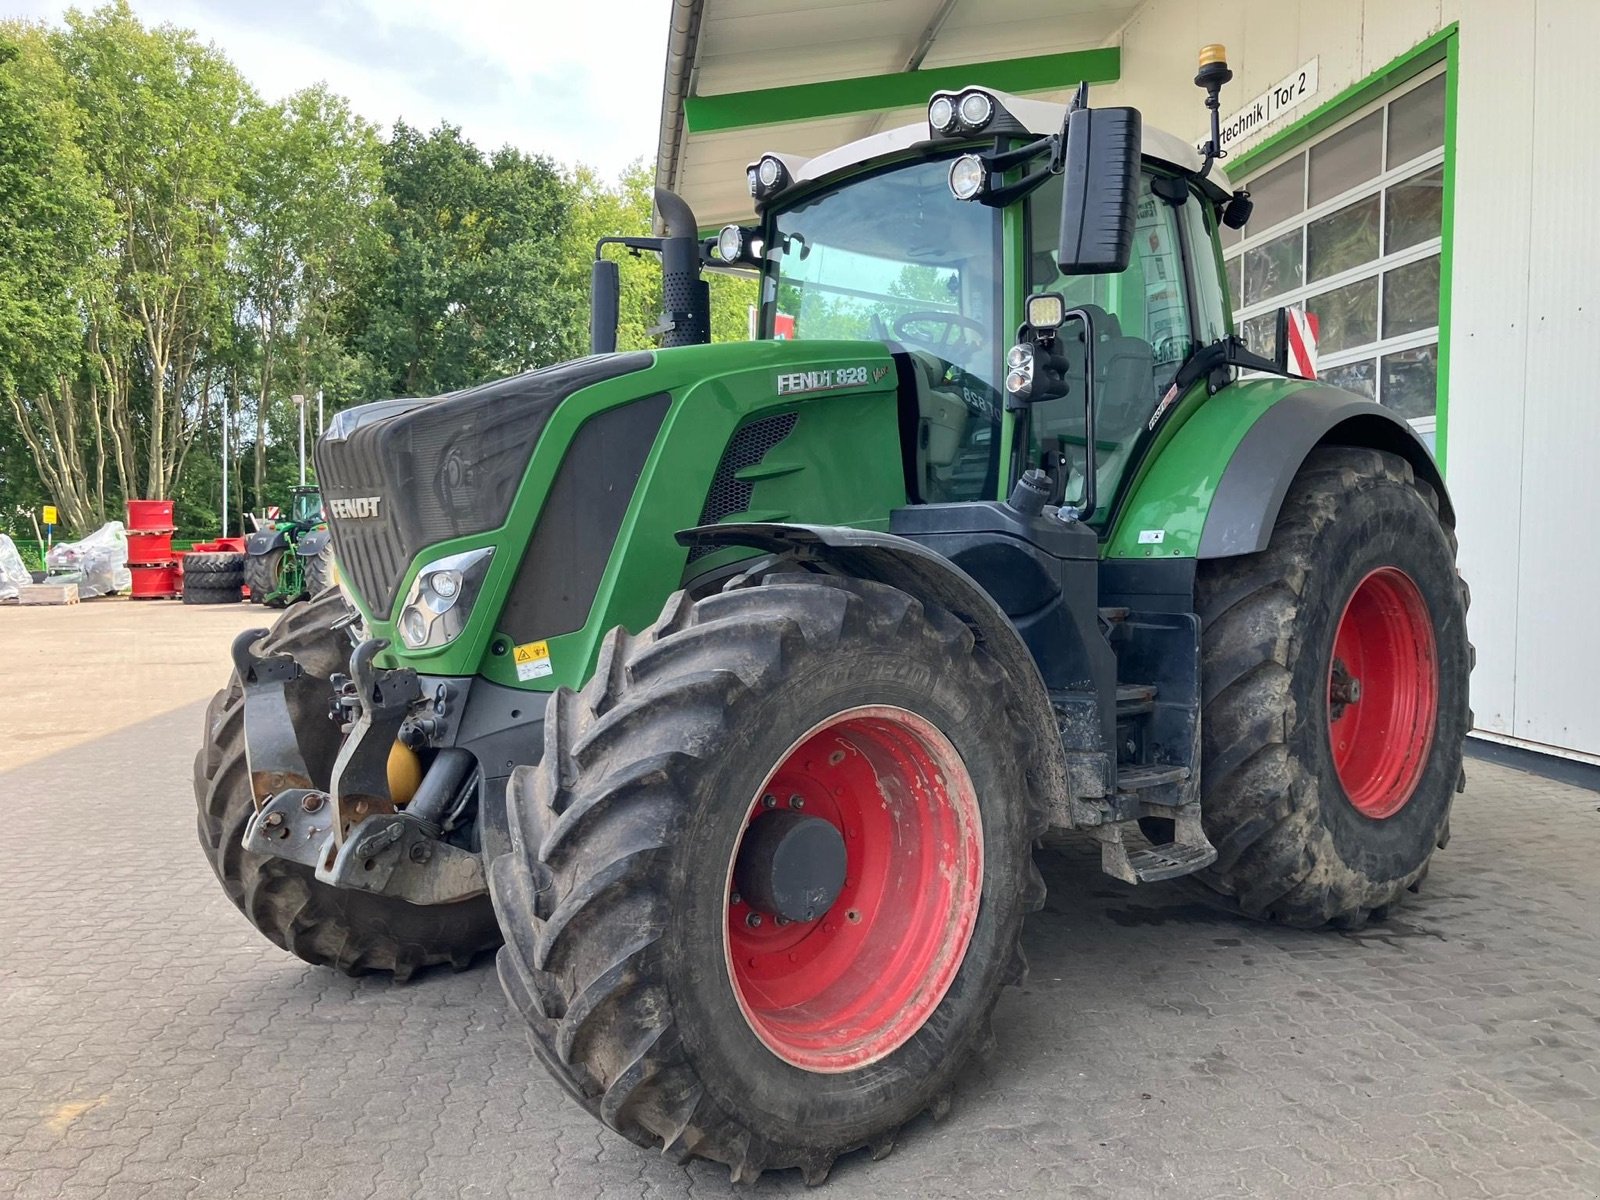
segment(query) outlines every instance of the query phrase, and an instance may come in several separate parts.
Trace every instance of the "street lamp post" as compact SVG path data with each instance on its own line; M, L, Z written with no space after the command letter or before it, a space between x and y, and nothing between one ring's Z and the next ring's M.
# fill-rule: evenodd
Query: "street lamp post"
M302 394L294 394L291 398L298 410L299 454L299 484L304 485L306 481L305 458L305 444L306 416L305 405L306 397Z

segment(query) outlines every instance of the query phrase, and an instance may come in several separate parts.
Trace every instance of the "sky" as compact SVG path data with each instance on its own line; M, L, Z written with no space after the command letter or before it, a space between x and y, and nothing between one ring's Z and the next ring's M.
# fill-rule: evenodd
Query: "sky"
M350 99L357 112L386 128L397 118L428 130L446 120L487 151L508 144L570 164L584 162L611 178L635 158L652 159L656 149L670 0L279 0L129 0L134 11L147 24L169 23L192 29L222 50L269 101L321 80ZM58 23L69 5L58 0L0 0L0 16ZM78 8L94 7L93 0L79 0Z

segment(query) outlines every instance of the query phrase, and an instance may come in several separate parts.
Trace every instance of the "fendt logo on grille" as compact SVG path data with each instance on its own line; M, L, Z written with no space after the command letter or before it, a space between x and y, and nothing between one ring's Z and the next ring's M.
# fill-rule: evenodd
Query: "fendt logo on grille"
M337 518L346 520L376 518L379 514L381 496L366 496L353 498L335 499L330 501L332 515Z

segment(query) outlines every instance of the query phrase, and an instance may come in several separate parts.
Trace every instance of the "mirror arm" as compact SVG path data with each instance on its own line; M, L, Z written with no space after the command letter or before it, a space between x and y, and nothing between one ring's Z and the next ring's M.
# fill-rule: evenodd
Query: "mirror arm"
M1291 379L1303 378L1289 371L1284 363L1263 357L1253 352L1237 335L1231 334L1197 350L1180 366L1172 381L1180 395L1197 381L1220 369L1236 367Z
M595 259L602 259L602 249L608 245L621 245L635 251L650 251L658 253L662 251L665 239L652 237L614 236L608 236L598 239L595 249Z
M1015 182L991 189L979 198L984 205L997 208L1003 208L1031 193L1046 182L1056 172L1047 164L1034 170Z

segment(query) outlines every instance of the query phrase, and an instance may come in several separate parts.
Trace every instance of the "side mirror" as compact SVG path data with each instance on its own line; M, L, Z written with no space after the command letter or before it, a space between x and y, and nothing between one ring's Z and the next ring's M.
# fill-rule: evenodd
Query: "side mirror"
M593 354L611 353L616 351L620 303L620 272L617 262L596 258L591 267L591 296L590 349Z
M1133 247L1142 144L1142 119L1138 110L1127 107L1095 109L1078 108L1067 119L1063 169L1063 197L1057 265L1064 275L1120 273L1128 268Z

